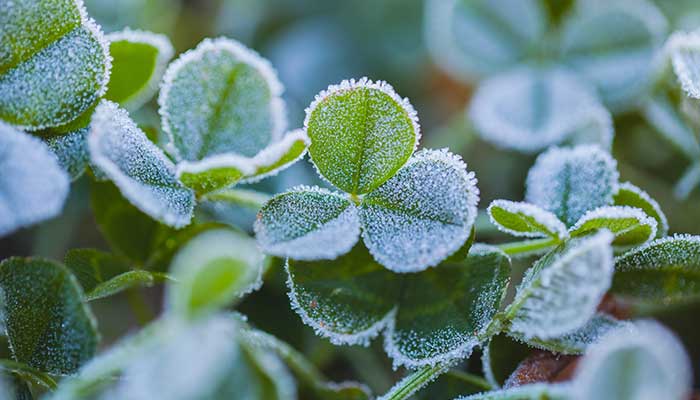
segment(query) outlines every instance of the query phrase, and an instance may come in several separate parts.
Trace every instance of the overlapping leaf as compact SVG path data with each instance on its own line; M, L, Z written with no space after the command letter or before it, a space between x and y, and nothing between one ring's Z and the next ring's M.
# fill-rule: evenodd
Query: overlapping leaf
M700 98L700 31L687 33L679 32L674 33L668 40L666 50L669 54L674 71L682 88L689 97L696 98Z
M87 146L87 138L88 128L82 128L75 131L62 135L48 138L46 142L58 159L60 165L69 175L72 181L78 179L86 170L89 160L89 156Z
M571 236L575 237L583 235L602 229L608 229L614 236L613 245L624 246L639 245L651 240L656 236L657 230L657 224L656 220L646 215L641 209L625 206L604 206L587 212L571 227L570 232Z
M568 237L568 232L566 227L555 215L550 212L528 203L503 200L495 200L488 206L488 211L491 221L498 229L510 234L517 236L530 237L550 237L559 240L564 239Z
M617 193L614 196L614 204L620 206L625 206L639 208L650 217L656 220L657 224L657 237L664 237L668 232L668 221L659 204L651 196L641 189L634 185L628 182L619 184Z

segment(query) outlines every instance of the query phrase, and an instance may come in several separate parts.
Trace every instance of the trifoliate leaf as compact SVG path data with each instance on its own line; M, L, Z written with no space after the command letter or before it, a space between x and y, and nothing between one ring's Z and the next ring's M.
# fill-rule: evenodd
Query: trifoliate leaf
M652 311L656 309L700 300L700 237L688 235L678 235L655 240L644 246L631 251L617 258L615 264L616 271L614 276L611 292L638 308L638 312Z
M0 185L0 238L20 228L25 227L56 216L61 212L69 190L69 178L45 143L34 137L19 131L10 126L0 122Z
M165 35L144 31L132 30L128 28L124 30L108 34L109 50L113 59L111 74L105 98L118 103L123 107L129 110L135 110L147 102L155 94L168 62L172 58L174 51L170 42Z
M112 102L104 101L95 109L88 138L88 145L92 162L113 181L128 200L146 214L170 226L178 228L189 224L192 217L195 198L192 191L182 185L175 177L175 167L159 148L154 145L129 117L128 113Z
M2 293L5 333L8 338L14 359L45 372L56 374L71 374L94 355L99 338L94 317L84 301L82 291L73 275L62 265L46 259L13 257L0 262L0 287Z
M612 204L614 194L617 190L619 176L615 160L606 152L595 146L582 145L572 148L551 148L539 156L528 174L525 197L526 201L553 213L568 226L572 226L588 211L603 206Z
M596 345L589 350L578 366L571 393L571 398L578 400L598 399L603 400L631 400L640 398L679 400L687 399L691 389L691 365L680 341L669 331L654 321L639 321L632 326L611 331Z
M656 236L657 228L657 224L656 220L650 217L640 209L627 206L604 206L588 212L582 216L570 230L570 235L573 237L585 235L604 228L614 234L613 245L620 246L624 246L639 245L651 240Z
M696 98L700 98L700 31L690 32L691 33L680 32L676 32L668 39L667 46L667 50L670 54L672 66L675 73L682 88L689 97Z
M332 261L305 262L288 260L290 296L293 306L307 325L313 327L317 334L329 338L334 344L366 344L385 327L385 348L396 364L411 367L447 362L467 356L478 343L499 307L506 289L509 275L509 259L501 252L489 246L475 246L463 263L445 263L417 274L393 274L373 260L365 247L359 243L351 252Z
M481 360L485 378L493 387L498 388L504 385L507 380L516 369L520 363L532 354L533 348L511 338L505 334L501 333L490 338L490 340L482 346L482 356Z
M561 51L566 63L597 87L605 104L614 111L625 110L634 106L647 89L652 67L652 61L656 50L661 46L666 34L667 24L665 17L652 2L644 0L629 0L609 2L600 0L580 2L574 13L564 22L561 43Z
M143 270L133 270L128 260L111 254L92 249L71 249L66 255L64 263L74 274L85 292L85 298L89 301L111 296L127 289L135 287L149 287L166 279L166 275Z
M611 245L614 236L609 232L604 230L587 237L569 240L537 261L526 273L513 301L506 311L506 318L511 320L510 331L527 338L536 337L543 339L555 338L572 332L584 326L595 313L597 307L611 283L613 271L613 257Z
M110 71L110 58L107 44L100 29L86 14L81 0L27 0L23 1L3 1L0 5L0 94L0 119L29 130L34 130L63 125L73 121L86 111L105 93Z
M231 39L206 39L193 50L186 52L170 65L166 71L158 101L164 131L169 135L178 160L199 161L211 156L229 154L251 157L280 137L285 128L284 104L280 98L283 88L269 62L241 44Z
M495 200L488 206L488 212L491 222L500 230L515 236L530 237L550 237L562 240L568 238L568 232L566 227L555 215L550 212L528 203L522 202L514 202L506 200Z
M70 178L74 181L80 177L86 169L89 161L89 155L87 147L87 138L88 128L82 128L64 135L47 138L46 143L58 159L60 166L69 174Z
M416 272L438 264L461 248L470 235L476 217L479 194L474 173L468 172L462 158L444 150L423 150L415 154L399 172L381 186L364 197L360 206L360 214L363 230L362 234L367 247L378 262L395 272Z
M551 400L564 400L568 399L569 386L564 384L557 384L538 383L494 391L486 392L465 397L461 397L455 400L538 400L542 399Z
M629 182L619 184L617 193L614 196L614 204L618 206L626 206L639 208L650 217L656 220L657 224L657 237L663 237L667 235L668 231L668 222L666 217L657 201L652 198L649 194Z
M303 130L297 129L286 134L280 141L273 143L250 160L256 171L247 175L244 180L245 183L253 183L267 177L276 175L293 164L305 155L310 144L310 140Z
M264 256L258 249L254 240L246 235L227 228L204 231L189 241L181 248L172 261L170 272L175 282L170 283L167 288L167 304L169 311L182 316L199 315L209 313L227 305L235 299L260 287L264 260Z
M478 133L486 140L502 148L531 153L535 153L549 146L563 143L567 139L580 143L591 141L605 147L609 147L613 137L612 126L609 117L605 119L606 113L587 84L571 73L561 68L552 68L546 69L523 67L495 76L481 83L471 102L468 113Z
M360 232L360 223L356 206L344 196L321 188L299 186L272 198L260 211L254 226L258 243L266 254L302 260L333 259L339 255L347 253L357 242Z
M468 82L509 68L527 57L538 45L547 28L546 11L540 2L533 0L507 0L496 3L488 0L433 0L426 2L425 33L428 48L437 62L454 76Z
M314 163L321 175L338 188L350 194L363 194L374 190L394 175L398 169L405 164L417 146L420 136L417 115L407 98L402 99L388 83L382 81L374 82L362 77L359 81L352 80L329 86L327 90L320 92L306 111L304 126L311 141L309 152Z

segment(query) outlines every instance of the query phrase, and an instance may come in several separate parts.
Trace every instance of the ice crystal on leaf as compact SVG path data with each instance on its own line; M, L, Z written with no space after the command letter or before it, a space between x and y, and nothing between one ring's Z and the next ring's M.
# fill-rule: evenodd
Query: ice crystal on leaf
M689 97L696 98L700 98L700 30L693 32L676 32L670 36L667 42L665 50L667 55L670 59L674 71L682 88Z
M606 229L614 234L613 245L622 246L637 245L642 244L653 239L656 235L657 229L657 224L656 220L650 217L640 209L626 206L604 206L585 213L570 229L570 233L572 237L580 236L601 229Z
M532 237L550 237L558 239L565 239L569 236L566 226L552 213L532 204L521 202L514 202L506 200L495 200L488 206L488 212L491 222L500 230L515 236Z
M0 176L0 237L16 230L56 216L61 212L69 190L69 177L63 170L53 153L49 150L48 146L39 139L19 131L10 126L0 122L0 168L3 172Z
M655 219L657 223L657 237L665 237L669 228L667 219L660 206L657 201L652 198L649 194L636 186L628 182L618 184L618 190L614 196L614 204L620 206L625 206L638 208L645 212L650 217Z
M177 228L187 225L191 221L195 199L193 192L181 184L175 177L175 167L159 148L152 143L130 118L127 112L111 102L103 101L96 109L92 119L88 141L91 160L105 175L115 183L125 197L143 212L166 224Z
M59 163L64 170L68 173L72 180L78 179L85 171L89 161L89 156L87 146L87 140L88 128L82 128L75 131L59 136L49 138L45 141L58 159Z

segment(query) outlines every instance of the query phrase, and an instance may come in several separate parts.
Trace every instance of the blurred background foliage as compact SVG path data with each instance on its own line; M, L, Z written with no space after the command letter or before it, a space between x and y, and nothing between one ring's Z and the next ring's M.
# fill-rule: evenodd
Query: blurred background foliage
M431 60L424 36L424 1L418 0L85 0L89 14L109 32L129 27L164 33L170 37L178 54L193 47L205 37L229 36L255 49L271 61L284 85L290 128L300 127L304 117L304 109L320 90L343 79L363 76L390 82L400 95L409 97L419 115L423 133L422 147L447 147L463 156L470 170L476 171L482 196L480 204L483 209L495 198L519 200L523 197L524 179L536 156L501 150L476 137L465 112L473 87L453 79ZM356 379L367 383L377 394L384 391L402 374L391 369L390 362L379 348L382 341L375 340L371 348L333 346L326 340L316 337L290 308L280 259L277 268L271 268L263 289L248 297L239 308L255 325L281 338L301 350L335 380ZM628 180L647 191L658 200L669 219L670 232L700 233L700 191L696 189L686 200L675 199L672 187L688 166L688 160L653 131L636 110L615 116L614 156L618 160L622 181ZM13 255L40 255L62 260L67 249L79 247L109 248L91 209L99 209L101 201L123 202L117 190L108 186L96 189L87 176L74 183L64 213L58 218L0 240L0 259ZM153 317L161 307L161 287L139 291L92 303L104 337L103 347ZM669 20L670 31L700 27L700 0L656 0L657 5ZM275 178L256 185L256 189L275 194L295 184L323 184L309 163L301 162ZM198 219L231 223L249 230L256 210L235 209L228 205L208 204L199 211ZM124 203L124 214L116 216L116 223L142 223L137 230L144 246L155 234L174 235ZM133 117L149 132L158 135L159 118L154 100ZM484 218L479 218L476 240L490 242L503 239ZM666 318L680 328L694 329L694 322L687 318L692 311L683 310ZM693 354L698 354L700 343L690 343ZM468 368L479 372L478 364Z

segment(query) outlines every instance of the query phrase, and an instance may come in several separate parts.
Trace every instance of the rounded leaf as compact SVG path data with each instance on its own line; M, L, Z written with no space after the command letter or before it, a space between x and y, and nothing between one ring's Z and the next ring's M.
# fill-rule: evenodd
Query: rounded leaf
M274 176L292 165L297 161L304 157L310 144L310 140L303 129L297 129L286 134L280 141L273 143L251 159L255 171L247 175L244 179L243 183L253 183L270 176Z
M83 174L87 167L89 160L89 155L87 145L87 140L88 128L82 128L75 131L59 136L51 137L46 140L46 143L58 159L60 165L69 175L73 181L79 178Z
M499 230L516 236L529 237L550 237L558 239L566 239L569 235L566 227L555 215L550 212L528 203L520 202L514 202L506 200L495 200L489 206L487 210L491 221Z
M657 221L646 215L641 209L624 206L604 206L588 212L582 216L570 230L571 237L581 236L601 229L605 229L613 233L614 237L612 244L619 246L639 245L651 240L656 236L657 226Z
M650 217L656 220L657 224L657 237L663 237L667 235L669 227L667 219L660 206L657 201L652 198L649 194L629 182L619 184L617 193L614 196L614 204L618 206L626 206L639 208Z
M391 178L407 161L417 146L420 136L417 114L407 99L402 99L388 83L382 81L374 82L362 77L359 81L346 80L319 93L306 111L304 126L311 141L309 152L314 163L321 175L338 188L350 194L362 194L370 192Z

